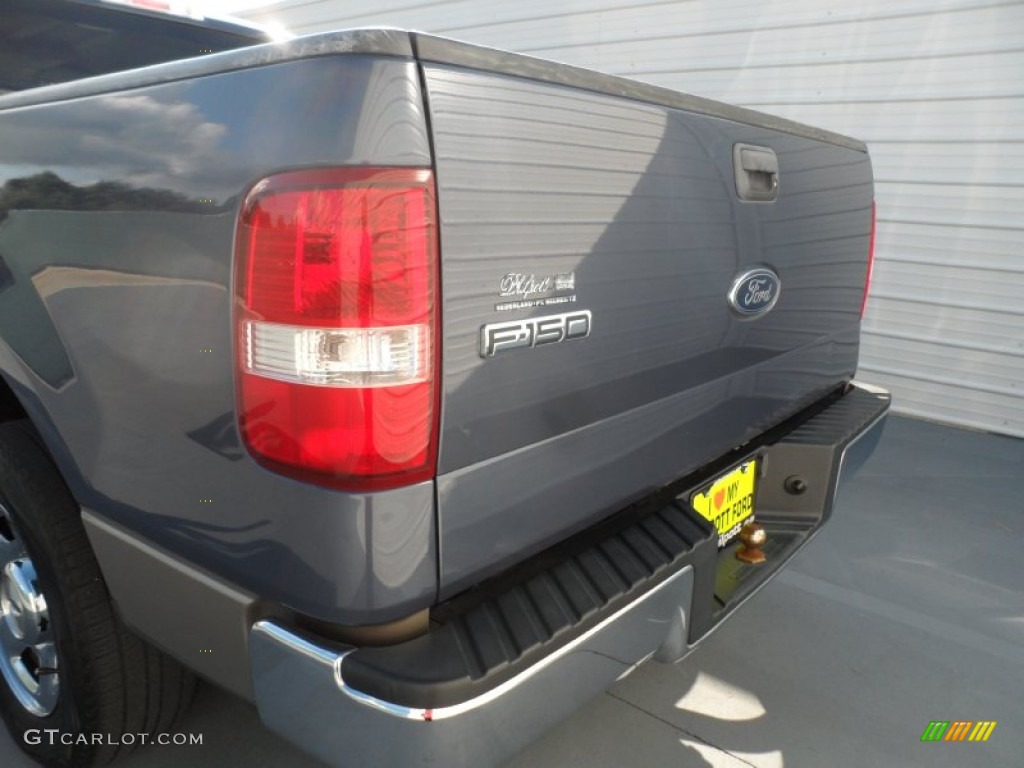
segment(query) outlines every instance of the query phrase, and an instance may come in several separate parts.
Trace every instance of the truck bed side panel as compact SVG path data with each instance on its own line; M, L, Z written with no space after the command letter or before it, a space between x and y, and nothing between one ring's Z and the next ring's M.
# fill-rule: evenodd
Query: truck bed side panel
M418 73L409 59L341 55L327 56L96 94L94 81L57 87L62 100L0 111L0 256L3 262L0 313L6 378L20 391L82 505L244 589L321 619L351 624L388 620L427 606L437 596L433 482L380 494L346 494L299 483L263 470L247 455L237 435L231 333L231 263L237 209L248 187L268 174L295 167L364 164L424 167L431 162ZM140 82L152 73L108 76L109 82ZM199 64L168 65L172 71L196 69ZM246 61L257 53L226 54Z

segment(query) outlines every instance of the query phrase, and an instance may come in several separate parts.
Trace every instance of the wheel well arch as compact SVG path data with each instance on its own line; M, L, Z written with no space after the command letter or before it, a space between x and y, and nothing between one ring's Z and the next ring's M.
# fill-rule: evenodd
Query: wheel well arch
M62 437L35 392L11 377L9 370L0 365L0 423L22 420L26 421L34 435L36 440L49 457L72 496L81 504L84 491L86 486L73 457L65 445Z
M20 400L4 376L0 376L0 423L29 417Z

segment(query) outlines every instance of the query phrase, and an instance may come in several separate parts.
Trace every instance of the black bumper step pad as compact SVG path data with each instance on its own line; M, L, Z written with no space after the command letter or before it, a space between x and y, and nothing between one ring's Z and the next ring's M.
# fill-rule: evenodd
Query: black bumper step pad
M359 649L345 658L342 671L346 682L361 691L398 705L416 708L436 708L461 703L494 688L594 626L687 564L703 563L700 570L712 578L717 548L710 526L675 501L657 509L583 547L559 547L541 555L526 572L515 571L519 579L504 577L447 603L433 616L440 624L425 635L395 646ZM695 586L695 591L711 594L711 585Z

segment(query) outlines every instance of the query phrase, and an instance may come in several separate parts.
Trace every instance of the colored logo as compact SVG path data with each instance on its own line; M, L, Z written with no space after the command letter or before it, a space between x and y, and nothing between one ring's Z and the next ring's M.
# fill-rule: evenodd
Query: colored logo
M728 294L728 301L735 312L744 317L754 317L767 312L773 308L779 297L781 289L781 282L779 276L771 269L764 267L759 267L745 272L735 279Z
M970 741L983 742L988 740L997 725L997 721L931 721L920 738L921 742L935 742L940 741L955 742Z

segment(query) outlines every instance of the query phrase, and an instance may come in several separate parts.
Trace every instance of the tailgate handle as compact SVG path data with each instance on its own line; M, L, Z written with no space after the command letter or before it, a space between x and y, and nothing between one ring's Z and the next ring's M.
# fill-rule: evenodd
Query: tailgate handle
M779 169L777 156L771 148L744 144L735 144L733 154L736 189L739 199L747 201L773 201L777 198L779 182L778 175Z

